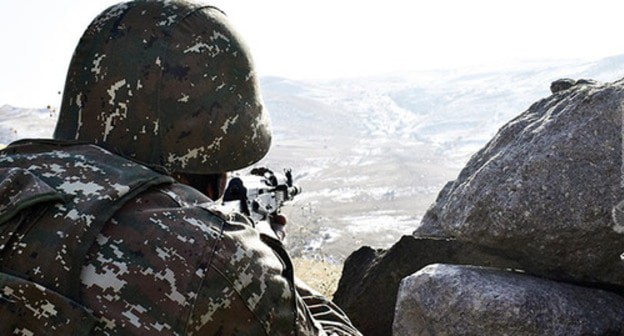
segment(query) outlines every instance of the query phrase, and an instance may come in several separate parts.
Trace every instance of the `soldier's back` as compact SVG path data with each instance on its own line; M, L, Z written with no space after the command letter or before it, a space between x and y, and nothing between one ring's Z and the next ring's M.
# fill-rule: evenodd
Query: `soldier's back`
M176 183L169 177L92 145L72 145L55 142L24 142L9 147L0 154L1 191L7 204L0 204L0 279L3 285L0 295L0 314L3 320L0 333L42 334L179 335L210 333L225 334L289 334L300 328L305 333L316 333L295 291L291 272L286 272L288 261L268 245L275 244L262 237L243 220L230 222L212 208L212 201L190 187Z

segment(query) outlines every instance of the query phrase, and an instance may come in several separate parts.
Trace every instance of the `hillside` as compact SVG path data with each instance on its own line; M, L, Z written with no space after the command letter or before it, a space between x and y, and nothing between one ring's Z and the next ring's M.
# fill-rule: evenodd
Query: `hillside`
M298 81L273 77L263 78L261 83L265 101L271 115L275 134L273 147L268 156L257 165L266 165L274 169L293 168L296 180L305 190L285 211L290 218L289 247L295 255L323 255L340 261L360 246L388 247L401 236L412 232L446 181L453 179L474 152L484 145L504 123L528 108L531 103L550 94L549 85L554 80L565 77L611 81L624 77L624 55L591 62L551 62L520 64L511 68L489 69L465 69L399 73L382 76L323 81ZM19 108L6 105L0 107L0 143L7 143L18 138L51 136L56 116L53 110Z
M589 78L601 81L612 81L624 77L624 55L592 62L542 63L521 64L512 68L496 69L469 69L406 73L330 81L305 82L276 78L264 78L262 84L266 102L272 116L276 135L275 145L263 162L273 167L292 167L305 191L287 211L295 224L289 236L292 252L327 255L341 259L360 246L387 247L401 236L412 232L444 184L455 177L470 157L490 139L502 125L528 108L533 102L550 95L550 82L562 78Z

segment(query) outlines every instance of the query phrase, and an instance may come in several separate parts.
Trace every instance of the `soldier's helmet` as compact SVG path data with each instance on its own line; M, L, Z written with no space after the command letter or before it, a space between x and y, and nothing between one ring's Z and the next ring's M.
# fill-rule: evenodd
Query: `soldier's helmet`
M214 7L183 1L138 1L117 4L109 8L92 21L77 45L68 70L59 118L54 135L58 139L72 139L88 141L148 164L163 166L171 171L199 174L219 173L243 168L261 159L269 150L271 139L270 123L261 98L257 78L249 50L228 21L224 13Z

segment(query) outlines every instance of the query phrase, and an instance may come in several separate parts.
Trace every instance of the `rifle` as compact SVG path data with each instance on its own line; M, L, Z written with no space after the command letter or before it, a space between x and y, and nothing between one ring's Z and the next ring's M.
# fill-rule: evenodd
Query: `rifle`
M264 167L252 169L248 175L238 176L231 179L228 184L224 192L223 199L223 204L227 207L234 207L234 210L246 215L254 221L255 225L261 232L268 233L282 241L285 234L284 230L285 218L279 213L284 203L293 200L295 196L301 193L301 188L293 184L292 169L285 169L284 174L276 173L269 169ZM271 232L266 232L266 224L270 224Z

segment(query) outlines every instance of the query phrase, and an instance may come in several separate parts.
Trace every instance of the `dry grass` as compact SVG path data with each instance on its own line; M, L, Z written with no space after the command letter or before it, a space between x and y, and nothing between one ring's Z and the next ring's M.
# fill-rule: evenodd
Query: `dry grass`
M295 269L295 273L298 278L302 280L308 285L322 294L327 298L332 299L338 285L342 269L342 265L336 264L321 260L317 260L306 258L294 258L293 262Z

